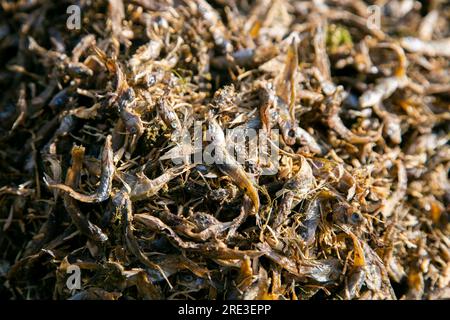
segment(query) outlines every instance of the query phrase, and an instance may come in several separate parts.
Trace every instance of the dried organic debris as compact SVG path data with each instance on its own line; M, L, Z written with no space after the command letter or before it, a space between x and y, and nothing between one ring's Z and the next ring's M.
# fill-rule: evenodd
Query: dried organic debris
M0 298L17 299L437 299L450 298L450 143L450 6L444 1L275 1L115 0L81 1L1 1L0 44L0 82L3 89L0 112ZM67 6L76 4L82 13L81 28L69 28ZM72 268L80 268L80 289L66 286ZM372 4L378 5L382 25L373 25Z

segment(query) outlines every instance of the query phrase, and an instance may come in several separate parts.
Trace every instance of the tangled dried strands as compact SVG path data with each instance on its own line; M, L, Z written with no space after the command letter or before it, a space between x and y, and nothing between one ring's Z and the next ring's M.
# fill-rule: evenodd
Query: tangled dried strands
M1 3L0 56L7 64L0 68L0 82L4 89L0 111L0 219L3 231L0 235L0 296L9 298L102 299L310 299L448 299L449 243L449 89L450 75L448 58L449 8L438 3L416 7L412 1L391 1L379 6L385 15L379 28L368 24L371 12L366 1L265 1L244 2L198 1L113 1L79 2L83 13L83 29L67 31L65 3ZM81 267L83 289L75 293L65 287L68 266ZM236 154L255 143L268 144L276 156L263 158L245 152L240 162ZM233 146L229 132L245 136L242 145ZM246 137L251 130L262 131L257 137ZM31 279L30 274L46 275ZM204 161L208 154L214 161Z

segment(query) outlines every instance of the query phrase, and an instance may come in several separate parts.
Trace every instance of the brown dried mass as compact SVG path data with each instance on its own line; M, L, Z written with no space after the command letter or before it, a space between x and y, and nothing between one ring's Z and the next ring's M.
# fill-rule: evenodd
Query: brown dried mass
M0 1L0 83L2 88L0 117L0 299L449 299L450 273L450 144L450 6L444 1L412 1L409 7L396 0L381 3L381 28L371 25L370 1L311 1L263 0L243 1L145 0L76 1L82 12L81 29L67 29L69 1ZM248 153L238 162L233 155L252 143L247 140L230 150L229 129L241 136L255 129L277 155L266 162ZM66 285L70 265L81 268L81 290L69 290ZM205 149L214 146L214 164L195 160L198 144Z

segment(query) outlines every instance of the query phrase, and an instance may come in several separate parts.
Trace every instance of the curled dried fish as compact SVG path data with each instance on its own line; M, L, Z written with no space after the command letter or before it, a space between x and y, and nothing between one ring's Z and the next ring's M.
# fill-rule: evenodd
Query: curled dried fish
M412 37L405 37L401 39L401 45L408 51L416 53L420 53L429 56L433 57L437 56L450 57L450 38L436 40L432 40L426 41L416 38Z
M134 201L142 200L150 197L154 195L161 189L169 182L176 177L185 172L191 167L189 166L183 166L176 168L172 168L168 170L164 173L158 177L154 179L150 179L142 173L138 174L135 176L125 175L123 178L125 182L130 190L130 198Z
M223 242L216 241L205 243L195 243L182 240L171 228L166 225L159 219L147 214L135 214L135 220L140 223L141 223L153 231L157 231L161 233L177 246L183 249L188 250L201 252L205 255L216 258L223 259L241 259L246 256L255 257L262 255L258 251L229 249Z
M46 182L49 188L53 189L57 189L65 192L73 198L82 202L91 203L100 202L104 201L109 198L111 191L112 185L112 181L114 176L115 170L112 147L111 146L111 136L107 136L105 142L102 153L102 164L101 175L99 185L97 189L93 194L87 195L76 191L70 186L62 184L55 184L50 182Z
M103 242L108 240L108 236L102 232L100 228L91 222L81 214L81 211L76 202L69 194L65 193L63 197L64 205L72 220L82 234L87 236L91 240ZM75 146L71 150L72 160L72 165L67 171L65 183L68 187L75 188L79 183L80 176L84 155L85 150L83 147Z
M283 196L280 204L278 213L272 226L276 229L284 223L286 223L286 220L292 209L301 201L306 198L308 194L313 188L315 184L315 179L311 168L309 164L304 157L301 157L300 168L298 172L290 179L285 183L282 189L279 194Z
M216 154L216 166L225 174L230 177L233 182L240 188L246 192L246 193L253 202L254 208L257 213L259 211L260 203L257 190L245 171L239 163L228 152L225 138L223 130L215 119L211 118L209 120L209 131L212 138Z

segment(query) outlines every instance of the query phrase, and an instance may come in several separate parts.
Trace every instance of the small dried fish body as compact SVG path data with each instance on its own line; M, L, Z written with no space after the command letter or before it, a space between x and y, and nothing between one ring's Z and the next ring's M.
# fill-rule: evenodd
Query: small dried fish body
M392 50L397 54L398 58L398 65L394 72L394 76L378 79L373 89L367 91L362 94L359 100L361 108L371 107L382 102L385 99L389 98L397 89L401 89L405 87L409 82L406 74L406 70L408 63L407 58L403 49L400 45L396 44L380 44L379 47L382 48L388 48Z
M232 55L233 61L232 61L226 56L221 56L212 60L211 63L214 67L221 69L233 68L235 64L241 67L249 68L256 67L266 62L275 57L278 53L278 48L269 43L267 46L258 47L254 49L247 48L234 51Z
M215 164L221 172L230 177L230 178L242 191L243 189L252 201L256 212L258 212L260 204L257 190L247 174L242 167L233 156L230 155L228 151L224 133L220 125L215 119L211 117L208 122L209 134L212 139L212 146L215 152L214 159Z
M135 104L135 91L130 87L124 91L122 95L119 96L117 103L118 108L120 116L125 125L126 128L129 133L134 134L139 137L143 134L144 128L142 121L139 115L132 109Z
M130 197L125 190L121 190L116 193L112 199L112 203L116 211L116 214L119 214L121 220L122 226L127 248L140 260L143 264L152 269L160 271L163 277L165 277L164 273L159 266L150 261L147 257L142 251L140 247L136 237L134 235L133 221L132 204Z
M361 108L371 107L381 102L385 99L389 98L396 90L402 88L406 85L407 79L403 77L401 78L396 76L391 76L393 77L388 77L379 79L374 87L374 88L364 92L361 96L359 100Z
M233 157L229 155L226 149L222 149L224 155L220 162L216 164L220 171L229 177L230 177L233 182L249 196L253 203L255 211L258 212L260 205L259 198L257 190L247 174L242 167Z
M288 107L281 99L277 97L276 102L277 111L277 116L276 118L281 131L284 142L288 145L294 145L296 141L296 126L295 119L292 119Z
M333 217L333 221L339 224L354 225L361 225L363 221L362 215L358 212L356 208L342 199L338 199L340 198L336 196L337 202L332 205Z
M298 56L297 52L298 40L298 36L294 33L291 38L292 38L291 43L288 48L286 55L284 67L282 72L276 77L275 82L275 87L276 95L286 104L290 107L293 105L291 105L295 100L295 86L294 81L296 77L298 70Z
M206 279L191 275L192 274L179 274L177 278L177 284L182 286L189 290L189 291L194 292L207 288L211 285L210 284Z
M152 180L147 177L142 173L135 176L131 178L125 178L126 182L130 188L130 197L132 201L136 201L146 199L156 194L160 190L169 182L176 177L188 170L191 166L184 166L182 167L172 168L168 170L164 173L158 177Z
M381 129L377 134L373 136L361 136L357 135L347 128L340 117L339 114L344 96L344 91L342 86L338 86L332 95L327 97L324 102L326 111L326 118L325 120L328 126L336 132L345 140L351 143L366 143L378 140L381 134Z
M278 113L277 120L279 126L284 140L287 145L291 145L295 144L295 129L297 125L294 112L295 102L295 82L298 66L297 44L297 40L295 36L293 36L287 52L286 59L283 71L279 74L275 80L275 91L276 93L275 106Z
M112 186L112 182L115 172L115 168L112 148L111 145L111 137L109 134L106 138L102 153L102 167L100 180L99 185L97 189L94 193L90 195L86 195L75 191L72 187L62 184L55 184L47 182L48 187L54 189L58 189L65 192L73 198L82 202L93 203L102 202L109 198Z
M202 231L212 226L222 223L213 216L207 213L203 212L194 212L193 214L189 216L189 220L196 224L196 225L198 229L197 231Z
M313 188L315 184L315 179L313 175L312 169L309 164L303 156L301 159L301 165L299 171L290 179L285 183L282 189L278 194L283 196L283 197L280 203L278 214L275 219L273 226L275 229L279 227L285 223L292 209L301 201L306 198L308 194Z
M147 44L143 45L137 49L135 53L131 58L129 62L129 65L133 73L136 75L141 68L148 68L148 61L154 60L158 58L163 47L163 42L159 40L155 40L151 39Z
M401 160L397 160L396 163L397 170L398 184L396 190L391 194L389 198L385 200L380 209L384 217L389 217L393 213L394 209L398 204L404 197L406 195L408 178L407 177L407 173L404 165Z
M264 254L269 259L280 266L300 280L304 280L305 278L309 278L320 283L325 283L333 281L339 277L340 269L340 262L336 259L329 259L306 261L295 261L277 252L266 243L258 243L257 246Z
M158 101L156 105L158 113L158 114L166 125L174 131L173 138L174 139L180 134L181 134L182 127L181 122L176 113L170 104L165 101L163 97L161 97Z
M347 229L343 229L346 234L349 235L353 242L354 252L353 266L348 276L348 280L343 294L345 298L350 299L354 298L358 293L364 284L366 284L367 288L377 294L379 294L381 299L396 299L396 297L388 277L388 273L382 261L379 257L370 247L366 242L359 239L354 233Z
M220 16L210 4L204 0L197 0L196 3L199 12L208 25L213 38L216 45L223 50L223 53L231 54L233 51L233 47L231 43L228 39L229 37L226 35L227 31L221 20Z
M104 242L104 241L108 240L108 236L102 232L102 230L83 216L75 200L67 193L63 197L64 205L73 222L83 235L94 241ZM67 172L65 182L68 187L76 188L79 183L85 150L83 147L75 146L71 150L72 158L72 165Z
M190 215L188 219L180 217L171 213L167 210L165 210L158 216L178 233L180 233L184 236L195 240L204 242L211 238L220 238L224 231L231 227L234 223L230 222L222 223L213 216L205 213L194 213Z
M258 300L273 299L276 295L269 293L269 289L271 281L268 277L267 271L261 266L259 266L259 270L258 275L251 278L255 278L255 280L250 286L243 291L241 298L244 300Z
M363 267L356 267L351 271L347 277L346 282L345 288L343 290L340 294L340 296L347 300L350 300L359 295L359 293L363 285L366 278L366 274Z
M137 139L142 135L144 128L141 118L133 109L135 105L136 97L134 89L128 85L125 74L116 59L116 58L111 59L107 57L106 53L101 50L97 47L93 46L95 52L103 62L110 73L114 73L116 77L116 95L114 102L118 110L120 117L124 123L128 132L136 135Z
M210 257L228 260L237 259L241 259L247 256L250 257L258 257L262 254L258 251L229 249L223 242L217 240L204 243L200 243L185 241L180 237L169 227L159 219L148 214L135 214L135 220L144 225L154 232L159 232L162 234L171 242L182 249L189 250L196 252L201 252L205 255Z
M28 47L30 51L36 52L40 56L50 65L57 68L68 72L71 76L76 77L88 77L93 75L93 71L82 63L75 61L71 61L67 55L56 51L47 50L39 45L32 37L28 37L29 45Z
M417 38L411 37L403 37L400 42L403 48L411 52L418 53L433 57L440 57L438 56L446 57L450 57L450 38L435 40L425 41Z
M330 61L326 49L326 42L327 38L326 35L327 25L325 20L318 14L315 13L309 16L309 18L314 25L315 32L312 41L315 53L314 57L314 61L315 67L313 72L318 81L320 82L321 88L325 95L331 95L336 91L336 87L332 80L331 76L330 65Z
M315 198L306 205L305 215L303 219L301 220L301 224L298 228L298 232L305 242L306 245L310 245L314 242L316 230L319 224L320 220L320 199Z
M18 125L24 122L24 119L26 114L27 106L26 97L26 93L25 84L21 82L19 96L18 98L17 105L20 111L19 115L14 122L11 128L11 131L15 129Z
M262 125L263 130L268 132L272 127L270 113L270 108L274 106L275 101L276 97L271 83L265 82L260 84L258 90L260 102L259 112L260 118Z
M298 125L295 129L295 134L296 142L299 144L307 147L311 153L322 154L324 150L323 149L312 135L308 132L299 126Z

